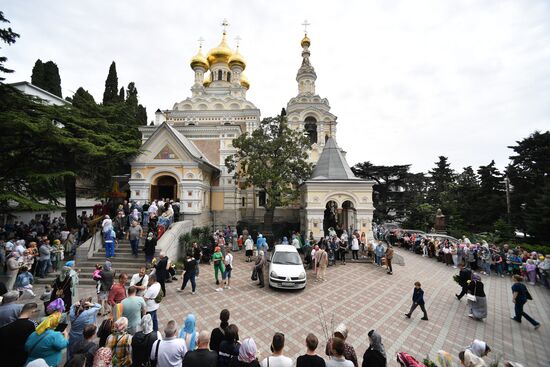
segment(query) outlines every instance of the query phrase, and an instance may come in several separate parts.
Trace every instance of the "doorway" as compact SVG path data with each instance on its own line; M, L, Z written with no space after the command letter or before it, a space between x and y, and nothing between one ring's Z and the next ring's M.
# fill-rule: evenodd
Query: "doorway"
M173 200L177 199L177 183L176 179L171 176L165 175L157 178L155 184L151 185L151 201L158 199L169 199Z

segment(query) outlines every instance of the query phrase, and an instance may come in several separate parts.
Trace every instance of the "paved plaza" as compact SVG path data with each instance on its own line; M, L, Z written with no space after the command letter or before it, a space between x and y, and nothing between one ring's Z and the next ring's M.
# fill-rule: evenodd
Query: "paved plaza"
M486 341L494 351L485 359L490 362L497 357L520 362L529 367L550 365L550 349L547 342L550 338L550 291L539 286L528 286L534 300L528 302L525 311L543 324L536 332L528 322L518 324L509 318L513 313L509 278L483 277L488 304L488 317L483 323L469 319L466 299L458 302L454 296L460 289L451 277L458 271L434 260L415 255L401 249L396 249L397 253L404 257L406 266L394 265L394 275L387 275L384 270L371 264L355 263L332 266L327 269L327 282L316 283L312 272L308 272L308 285L304 291L279 291L266 288L260 289L250 280L251 264L244 261L243 252L235 254L232 289L216 293L212 267L201 264L198 294L191 295L190 283L184 294L174 291L181 282L167 284L167 297L162 302L159 314L161 325L170 319L175 319L181 327L187 313L196 313L198 330L206 329L210 330L218 325L220 309L227 308L232 312L230 322L238 325L241 340L252 335L258 345L262 358L268 354L272 334L278 330L286 335L286 354L294 358L305 352L304 340L308 332L314 332L320 339L319 352L324 355L325 338L322 324L332 327L343 320L350 329L348 341L354 346L361 364L363 354L368 345L367 333L373 328L380 332L387 351L389 366L395 366L395 352L406 351L421 361L427 354L434 360L436 351L443 349L454 355L458 366L458 352L476 338ZM418 308L410 321L403 316L410 308L413 282L419 280L424 290L429 321L421 321L422 313ZM81 295L95 295L92 287L81 287ZM325 319L321 320L320 311L324 309Z

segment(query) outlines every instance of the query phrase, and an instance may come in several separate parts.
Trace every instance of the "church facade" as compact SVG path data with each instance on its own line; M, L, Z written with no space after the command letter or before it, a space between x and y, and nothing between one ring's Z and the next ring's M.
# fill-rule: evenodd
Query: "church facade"
M193 220L194 226L213 225L217 227L242 221L248 223L261 223L263 219L265 194L254 188L240 188L224 165L226 157L236 152L231 141L245 132L251 133L260 123L260 110L245 96L251 85L245 75L246 63L237 46L235 50L229 47L225 29L220 44L204 55L201 47L190 63L195 76L190 97L174 104L171 110L156 110L154 124L140 128L143 143L140 155L131 162L131 177L129 182L132 200L148 201L160 198L179 199L184 218ZM323 223L334 222L337 226L370 232L372 217L372 183L355 177L345 160L345 154L336 144L336 116L331 113L328 100L317 95L315 89L316 73L310 61L310 40L306 34L302 40L302 63L297 74L298 94L287 103L287 118L291 127L305 131L312 143L310 160L317 165L311 179L301 185L302 200L293 206L276 209L274 220L300 224L302 233L313 232L316 239L323 235Z

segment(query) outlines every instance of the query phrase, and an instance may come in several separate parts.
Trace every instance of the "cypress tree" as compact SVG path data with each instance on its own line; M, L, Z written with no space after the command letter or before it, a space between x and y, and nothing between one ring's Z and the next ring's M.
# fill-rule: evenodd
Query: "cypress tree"
M40 88L45 89L45 80L44 69L44 65L40 59L36 60L35 64L32 70L31 81L32 84Z
M48 61L44 64L39 58L35 63L35 64L32 70L31 83L36 86L62 98L61 85L61 81L58 66L52 61Z
M58 67L53 61L49 61L43 64L44 70L44 84L45 88L42 88L57 96L62 98L61 84L61 80Z
M105 90L103 96L103 104L108 105L113 104L119 101L118 91L118 79L116 69L116 65L114 60L110 66L107 78L105 82Z
M125 101L125 92L124 87L121 87L119 91L119 96L118 94L119 101Z

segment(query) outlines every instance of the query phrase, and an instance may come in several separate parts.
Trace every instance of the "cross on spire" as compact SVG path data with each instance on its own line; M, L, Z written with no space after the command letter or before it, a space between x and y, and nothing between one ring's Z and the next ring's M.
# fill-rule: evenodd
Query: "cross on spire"
M307 20L303 20L305 21L301 24L304 26L304 32L307 36L307 27L311 25Z
M227 30L227 28L229 25L228 21L224 17L222 24L221 24L223 28L223 33L226 34Z
M199 37L198 42L199 42L199 46L201 49L204 41L205 41L203 37L201 37L203 36Z
M238 48L240 44L240 41L243 39L238 35L234 38L236 42L236 47Z

